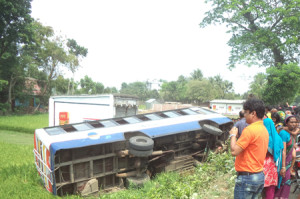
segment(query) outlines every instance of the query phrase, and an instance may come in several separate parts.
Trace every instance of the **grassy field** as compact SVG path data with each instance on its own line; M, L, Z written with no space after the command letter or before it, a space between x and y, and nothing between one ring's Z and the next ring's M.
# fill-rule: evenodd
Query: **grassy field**
M9 130L18 132L29 133L31 134L34 133L34 130L40 128L47 127L48 125L48 114L34 114L36 115L12 116L0 116L0 129L5 130Z
M0 117L0 151L2 152L0 155L0 198L24 198L28 199L45 198L57 198L44 189L40 178L35 168L33 154L33 133L35 128L39 128L47 126L48 120L48 115L44 115ZM182 175L175 173L163 173L159 175L154 179L148 182L143 188L123 190L114 193L104 194L100 194L95 198L113 198L117 199L124 198L196 198L217 198L222 199L229 198L233 198L233 191L235 175L233 164L233 159L229 153L218 154L210 153L207 164L206 162L197 167L193 173ZM66 196L63 198L80 198L80 196Z

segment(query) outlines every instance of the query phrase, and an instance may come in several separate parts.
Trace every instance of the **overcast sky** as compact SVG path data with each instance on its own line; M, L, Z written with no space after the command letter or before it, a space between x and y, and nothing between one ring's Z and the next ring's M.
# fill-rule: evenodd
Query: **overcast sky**
M230 50L226 43L230 37L223 26L209 26L203 29L198 26L209 7L201 0L190 0L186 1L180 0L111 0L107 1L101 0L32 0L32 17L39 20L42 24L53 27L57 35L65 36L76 40L78 44L88 49L88 56L81 61L81 69L74 75L77 81L87 75L97 82L101 82L106 87L116 86L118 90L123 82L129 83L137 81L160 79L171 81L176 81L179 75L189 76L195 69L200 69L206 78L220 74L222 78L234 83L235 92L242 93L247 91L254 75L258 72L265 72L264 68L240 66L230 71L227 66ZM71 73L66 73L65 77L71 77Z

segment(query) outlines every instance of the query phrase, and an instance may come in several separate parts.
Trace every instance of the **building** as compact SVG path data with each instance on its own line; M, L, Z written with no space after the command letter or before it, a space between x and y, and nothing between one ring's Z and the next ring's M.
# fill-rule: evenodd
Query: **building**
M239 113L243 108L243 103L247 100L231 100L222 99L218 100L214 100L210 101L210 108L214 111L224 115L238 115Z
M40 99L42 91L42 89L38 83L38 80L30 77L26 77L23 91L24 95L22 99L18 98L14 99L13 102L13 107L35 107L40 103Z
M148 109L153 109L154 104L159 104L159 102L155 99L150 99L145 102L146 106L146 109L150 110Z

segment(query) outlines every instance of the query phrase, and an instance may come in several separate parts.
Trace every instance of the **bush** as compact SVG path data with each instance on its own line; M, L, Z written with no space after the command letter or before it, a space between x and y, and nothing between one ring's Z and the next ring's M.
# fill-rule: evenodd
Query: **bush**
M10 105L9 103L0 103L0 111L3 115L7 115L5 114L9 111Z

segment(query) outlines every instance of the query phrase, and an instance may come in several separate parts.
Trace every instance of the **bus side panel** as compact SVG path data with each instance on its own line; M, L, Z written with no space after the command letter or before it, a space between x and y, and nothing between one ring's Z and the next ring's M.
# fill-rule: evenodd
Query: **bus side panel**
M38 138L35 132L34 137L34 151L36 168L37 168L39 175L40 175L45 187L49 192L53 193L53 179L52 172L50 168L51 158L50 152L46 147Z

